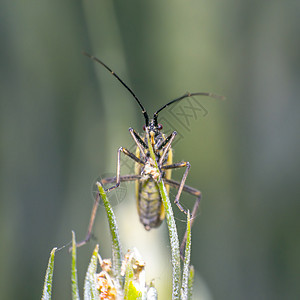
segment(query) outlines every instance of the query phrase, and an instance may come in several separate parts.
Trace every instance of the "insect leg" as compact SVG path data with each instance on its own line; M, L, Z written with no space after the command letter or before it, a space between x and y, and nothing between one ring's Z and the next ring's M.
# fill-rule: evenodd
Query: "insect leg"
M184 185L182 190L196 197L197 198L192 211L191 218L191 225L194 221L194 219L199 206L202 195L200 191L187 185ZM180 184L180 182L169 179L167 179L163 178L163 181L167 184L175 188L179 188Z
M80 247L84 245L90 240L94 223L97 210L98 206L99 206L100 196L99 192L98 192L93 206L90 219L87 233L85 239L75 245L78 247ZM120 182L125 182L139 180L141 176L139 175L123 175L125 176L120 176L119 179ZM117 178L118 177L109 177L111 178L106 178L101 180L101 184L112 183L116 182Z
M129 131L134 140L140 151L140 153L142 153L145 158L146 156L145 149L149 148L148 147L141 137L139 135L133 128L129 128Z
M183 186L183 191L184 191L196 197L196 200L192 211L191 218L191 228L193 224L195 219L196 213L199 207L201 198L202 195L200 191L196 189L186 185ZM180 187L180 183L176 181L163 178L165 179L163 179L165 183L173 187L178 188ZM186 231L180 247L180 252L182 259L185 245L187 238L187 233Z
M167 137L163 143L158 147L158 150L164 147L165 147L164 151L161 157L160 156L159 165L162 165L163 159L165 158L166 154L169 150L172 142L173 142L174 139L177 134L176 130L175 132L174 130L173 133Z
M131 181L139 180L141 177L141 175L122 175L124 176L120 176L120 182L124 182ZM116 175L115 177L111 177L102 179L101 182L103 184L112 183L116 182Z
M165 148L165 146L169 141L172 136L175 132L175 131L173 132L166 138L162 141L157 143L156 146L156 150L161 150L164 146ZM177 135L177 132L176 133Z
M80 247L84 245L90 240L94 223L97 210L97 209L99 205L100 195L98 192L92 209L92 210L90 219L87 233L85 239L80 242L76 243L76 247ZM70 246L69 251L71 251L71 247Z
M138 158L132 153L128 150L125 148L121 147L118 149L117 162L117 167L116 180L116 184L104 190L107 192L111 191L111 190L116 188L119 187L120 183L120 164L121 166L120 159L120 154L123 153L128 156L135 161L140 164L143 164L144 166L144 162Z
M144 162L138 158L132 153L125 148L121 147L118 149L117 166L117 172L116 177L108 178L102 180L102 184L109 183L114 183L116 184L104 190L108 192L115 188L119 187L121 181L122 182L137 180L140 178L140 175L132 175L120 176L120 154L123 153L128 156L135 161L140 164L144 164ZM99 205L100 196L97 192L97 196L93 206L86 238L82 241L78 243L77 242L77 247L79 247L87 243L90 239L93 226L95 219L97 209Z
M182 179L178 188L178 192L175 198L174 202L178 207L181 211L187 214L187 212L182 206L179 201L180 196L182 192L190 167L190 163L188 162L178 162L180 163L176 163L169 165L165 165L161 166L161 168L162 170L171 169L177 168L186 167L186 169L183 175Z

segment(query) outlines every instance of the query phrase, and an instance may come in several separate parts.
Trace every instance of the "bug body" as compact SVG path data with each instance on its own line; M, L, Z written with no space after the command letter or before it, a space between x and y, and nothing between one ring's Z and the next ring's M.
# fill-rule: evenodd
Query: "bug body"
M173 163L173 153L171 145L177 134L174 130L168 137L162 133L162 125L158 123L158 114L169 105L189 97L196 96L207 96L217 98L223 98L214 94L201 92L197 93L187 93L182 96L171 101L164 105L154 113L153 118L149 120L147 112L133 91L124 83L122 79L105 64L94 56L84 53L87 56L104 66L131 94L135 99L142 111L145 121L144 129L146 133L141 137L134 129L129 128L130 133L137 146L135 154L122 147L119 148L117 154L117 171L115 177L102 179L102 184L114 183L104 191L108 192L119 187L121 182L135 181L136 185L136 189L137 209L140 221L146 230L158 227L162 222L165 217L165 213L157 183L161 180L165 183L168 195L170 186L175 187L178 191L174 202L182 212L188 213L181 205L179 201L182 190L196 197L196 200L193 207L191 215L191 226L200 203L201 195L200 191L184 184L190 168L189 162L185 161ZM132 159L135 163L135 174L122 175L120 170L121 162L120 158L122 153ZM77 246L83 245L90 239L97 208L99 204L99 197L97 197L93 208L87 235L84 241L77 244ZM181 181L175 181L171 179L171 175L172 169L185 168ZM148 143L151 143L155 156L155 161L151 158ZM185 243L187 234L185 234L180 249L182 254Z
M135 182L136 188L136 192L137 208L140 220L140 221L144 226L146 230L157 227L161 224L165 216L165 213L160 194L158 187L155 180L158 174L156 174L156 170L151 170L151 167L147 165L142 166L136 162L135 174L142 174L141 180ZM161 144L167 138L163 133L159 132L154 139L155 144L154 147L155 154L157 162L163 154L163 150L156 151L157 145ZM164 159L162 163L163 165L172 163L172 149L170 148ZM171 179L171 168L162 173L162 178ZM136 156L140 159L140 151L137 146L136 152ZM142 138L146 145L147 145L146 135ZM167 192L169 195L169 186L166 186ZM147 157L151 158L148 153L147 152ZM154 174L151 174L152 171ZM149 175L146 173L150 173Z

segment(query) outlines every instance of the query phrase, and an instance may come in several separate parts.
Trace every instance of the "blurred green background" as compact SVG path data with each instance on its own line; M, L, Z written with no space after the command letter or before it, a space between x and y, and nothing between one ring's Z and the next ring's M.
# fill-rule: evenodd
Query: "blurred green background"
M226 96L226 101L204 98L195 99L209 112L191 120L188 130L180 126L167 109L160 114L160 119L169 120L182 137L175 147L175 161L188 160L192 166L187 183L204 192L200 212L193 228L193 246L192 261L197 271L195 299L300 299L300 252L299 157L300 149L299 128L300 62L299 1L244 1L240 0L146 1L94 1L4 1L0 3L1 70L0 135L0 299L37 299L41 296L43 280L50 251L55 246L60 247L71 241L71 230L75 230L78 241L85 236L93 201L92 186L97 177L107 173L115 173L117 149L121 146L130 148L133 144L128 131L129 126L142 133L143 118L139 108L131 96L104 68L82 55L84 50L102 59L134 90L150 114L167 102L189 91L211 91ZM147 233L139 223L136 211L133 184L126 184L126 198L118 205L114 206L119 222L124 251L134 246L138 247L147 264L148 282L153 278L160 291L160 299L170 299L170 261L166 225ZM95 240L78 250L79 280L82 287L85 270L94 246L98 241L102 257L110 257L110 244L105 215L100 207L94 232ZM53 299L70 299L70 256L65 248L56 253ZM185 225L184 216L177 212L177 219L182 233ZM193 198L184 196L186 206L190 208ZM183 174L179 169L173 177L179 179Z

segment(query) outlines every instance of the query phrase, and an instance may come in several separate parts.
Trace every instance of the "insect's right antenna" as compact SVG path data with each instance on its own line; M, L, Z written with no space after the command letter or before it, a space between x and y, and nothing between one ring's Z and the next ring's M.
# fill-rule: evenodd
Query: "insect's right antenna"
M205 96L214 98L223 100L226 98L222 96L221 96L211 93L202 92L199 92L195 93L187 93L180 97L173 100L169 102L163 106L158 110L155 112L153 118L156 125L157 125L158 122L157 121L158 113L164 109L168 106L185 98L196 96Z
M128 90L135 99L139 105L141 109L145 119L145 125L148 126L149 124L149 118L147 113L140 101L134 93L124 82L115 72L110 69L107 65L97 58L85 52L83 52L84 55L99 63L107 69L112 75L116 77L121 84Z

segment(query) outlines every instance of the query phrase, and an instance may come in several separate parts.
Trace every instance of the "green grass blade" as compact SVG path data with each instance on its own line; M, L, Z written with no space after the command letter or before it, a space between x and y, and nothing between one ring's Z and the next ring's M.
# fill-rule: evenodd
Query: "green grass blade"
M76 248L77 250L76 243L75 234L73 230L72 232L72 258L71 273L71 277L72 295L72 299L74 300L78 300L80 299L79 295L78 284L77 272L76 261Z
M145 263L142 258L140 254L136 248L126 254L125 276L124 293L124 300L147 300L147 289L145 279Z
M87 271L84 284L84 299L87 300L91 300L98 299L100 298L99 293L96 288L96 276L98 257L98 250L99 246L97 245L96 245L91 258Z
M128 300L142 300L142 292L137 290L132 281L130 281L129 284L127 291L126 297L123 299Z
M194 281L194 267L192 266L190 266L189 271L188 286L188 300L192 300L193 285Z
M172 300L180 299L181 275L180 257L179 242L177 230L172 208L166 189L162 180L157 183L159 188L166 215L167 224L168 226L169 234L171 249L172 275L173 280L172 287ZM155 163L156 168L158 173L160 172L156 161L154 152L150 141L148 139L148 145L151 157Z
M142 298L142 292L138 290L137 289L134 284L133 282L134 278L134 273L133 268L131 262L128 262L126 268L125 276L124 293L124 300L141 300Z
M181 292L181 299L183 300L187 300L188 298L189 285L190 265L191 245L191 233L190 218L190 214L188 211L187 220L187 239L185 249L185 253L183 271L182 285Z
M124 291L124 298L125 300L128 299L128 298L130 283L132 281L133 277L134 273L133 275L133 270L129 262L128 262L126 266L125 274Z
M44 282L43 294L41 299L44 300L49 300L51 299L52 285L53 278L54 262L55 252L57 248L53 248L50 254Z
M120 286L122 286L123 279L121 276L122 254L120 241L118 229L116 219L113 211L109 201L108 200L105 192L103 187L102 186L99 182L96 182L99 192L104 204L106 211L109 223L109 226L112 239L112 254L113 272L115 277L118 281Z
M164 206L166 214L166 218L169 232L170 243L171 247L171 256L173 281L172 286L173 286L172 293L172 300L180 299L181 274L180 256L179 243L178 235L175 221L170 201L165 187L163 181L158 183L160 192Z

